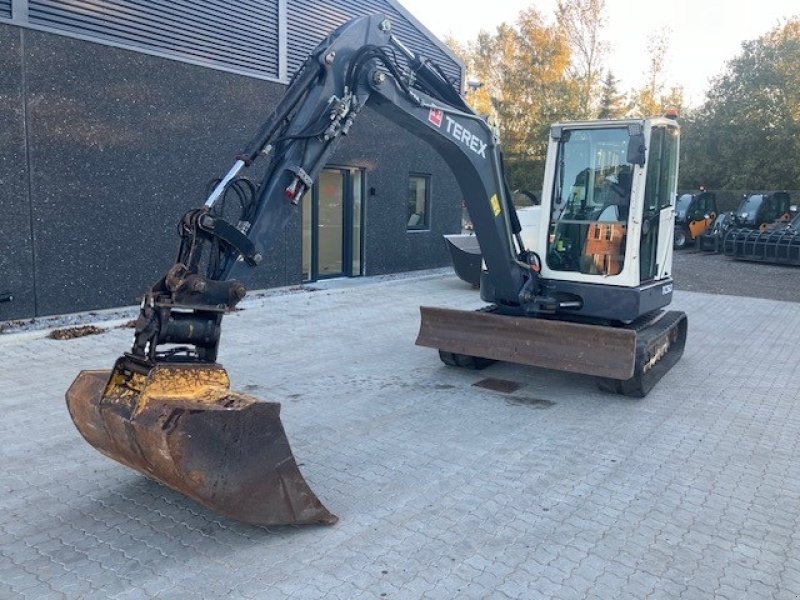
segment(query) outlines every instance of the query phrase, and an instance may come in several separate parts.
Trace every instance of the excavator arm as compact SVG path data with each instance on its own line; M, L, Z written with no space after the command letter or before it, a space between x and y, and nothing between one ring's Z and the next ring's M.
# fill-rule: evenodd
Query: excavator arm
M180 225L182 243L175 264L146 295L128 364L145 371L164 359L212 362L216 359L222 314L245 296L245 288L239 281L245 270L260 263L319 175L342 139L347 135L363 108L367 105L432 145L442 156L456 176L481 244L498 303L519 304L519 295L529 277L530 268L519 260L524 256L519 224L502 173L502 157L494 133L483 119L475 115L439 69L415 55L392 35L389 21L379 15L353 20L329 36L310 56L294 78L280 103L211 193L204 207L187 213ZM217 209L242 171L260 161L269 161L263 179L242 209L237 224L227 222ZM164 344L171 346L167 355L159 350Z
M292 80L282 100L209 195L203 207L188 211L179 224L180 243L176 262L144 296L131 350L118 359L112 371L83 371L67 391L67 405L76 427L89 443L108 456L191 497L209 508L245 522L266 525L336 522L335 518L314 495L297 467L279 417L280 404L262 401L230 390L227 372L216 363L222 319L247 293L239 278L267 257L269 249L365 106L370 106L433 145L442 154L458 178L495 279L494 286L514 304L525 281L525 265L519 262L522 241L512 239L519 229L502 176L500 151L490 127L473 113L439 69L410 52L392 35L389 21L380 15L356 19L340 27L318 46ZM242 171L257 163L268 163L258 186L240 176ZM233 220L225 209L230 194L239 199L240 212Z

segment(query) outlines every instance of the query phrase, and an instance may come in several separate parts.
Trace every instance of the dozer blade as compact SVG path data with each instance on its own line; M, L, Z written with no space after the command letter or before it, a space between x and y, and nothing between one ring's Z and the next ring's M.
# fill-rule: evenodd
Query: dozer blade
M158 365L145 374L129 371L122 366L124 359L120 359L113 371L82 371L66 393L68 410L77 428L87 441L105 455L152 478L193 499L208 508L242 522L258 525L335 523L338 519L324 507L306 483L295 462L279 416L280 404L262 401L230 390L227 372L217 365Z
M439 349L443 361L448 364L484 366L483 362L458 359L478 357L595 376L601 389L630 396L643 397L682 355L686 336L687 322L685 313L675 311L663 312L642 322L622 327L603 326L540 318L494 314L488 311L465 311L421 306L421 325L416 344Z

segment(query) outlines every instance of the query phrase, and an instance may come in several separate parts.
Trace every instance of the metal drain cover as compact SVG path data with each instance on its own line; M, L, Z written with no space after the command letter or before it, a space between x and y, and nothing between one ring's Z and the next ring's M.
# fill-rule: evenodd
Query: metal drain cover
M485 378L473 384L473 386L479 387L498 392L510 394L520 389L523 386L513 381L495 378Z

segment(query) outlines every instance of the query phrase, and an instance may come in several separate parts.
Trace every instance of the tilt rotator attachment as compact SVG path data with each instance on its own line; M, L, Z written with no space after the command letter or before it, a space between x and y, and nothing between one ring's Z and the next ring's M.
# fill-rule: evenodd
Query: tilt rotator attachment
M628 325L618 327L573 322L552 318L504 314L495 306L477 311L468 311L421 306L421 323L416 345L438 349L445 365L482 369L497 360L595 376L600 390L634 397L644 397L681 357L686 342L687 320L684 312L670 311L647 315Z

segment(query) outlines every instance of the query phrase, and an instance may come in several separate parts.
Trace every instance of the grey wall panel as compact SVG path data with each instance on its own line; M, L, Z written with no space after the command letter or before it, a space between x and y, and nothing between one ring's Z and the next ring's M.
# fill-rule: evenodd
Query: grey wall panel
M173 56L241 70L272 77L278 77L278 0L243 0L234 3L216 0L87 0L80 2L69 0L30 0L29 19L31 23L99 39L164 53Z
M203 203L207 181L227 171L240 150L282 92L282 85L110 47L99 52L97 44L41 32L26 31L32 190L39 310L42 315L137 303L145 289L154 282L173 261L177 245L176 224L184 212ZM286 283L284 238L264 268L256 271L251 284L259 288Z
M441 235L460 232L462 196L452 172L435 150L381 115L367 109L360 116L350 134L334 155L332 163L366 167L366 188L374 190L374 195L367 194L365 201L366 216L365 235L365 263L367 276L447 266L451 262ZM406 232L408 176L412 173L431 174L431 231Z
M226 172L236 156L286 89L282 85L112 47L99 48L91 42L25 29L25 60L27 76L32 205L27 205L23 133L19 109L0 121L4 126L16 120L16 137L3 135L0 176L14 182L11 196L0 196L3 207L13 206L14 221L0 220L15 243L13 262L0 262L18 284L13 291L26 301L31 298L34 262L39 316L139 303L141 295L173 261L177 244L175 225L185 211L204 203L207 181ZM441 266L450 263L440 234L456 232L460 226L460 195L452 175L434 150L367 108L330 163L364 167L367 187L376 191L365 199L367 213L365 249L366 274L377 274ZM301 279L301 228L298 214L273 246L263 265L249 273L246 283L252 289L298 284ZM413 234L405 233L408 172L432 173L433 231ZM13 52L4 38L0 53L4 84L18 78L19 47ZM33 316L33 302L17 305L15 316L0 311L0 321L17 316ZM11 41L21 33L17 27L2 26ZM17 106L21 106L20 87L16 88ZM0 112L15 103L3 101Z
M11 18L11 0L0 0L0 18Z
M407 47L439 64L443 70L452 80L460 83L461 77L460 65L448 55L415 26L392 5L384 0L348 0L344 3L340 0L287 0L288 18L288 67L290 76L298 69L308 55L329 32L354 17L375 14L386 14L390 19L396 34Z
M10 303L0 303L0 321L34 315L35 309L33 259L30 221L31 217L27 181L23 90L21 31L16 27L0 24L0 293L11 292L15 299Z

